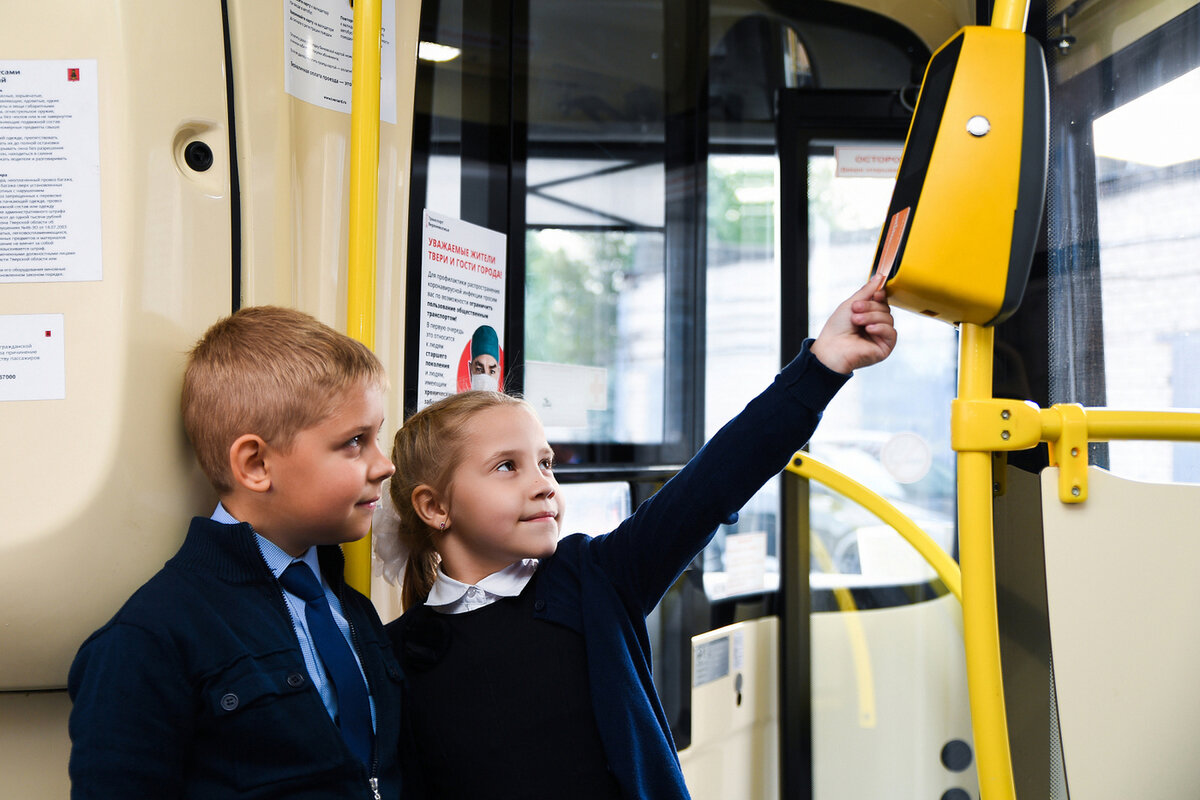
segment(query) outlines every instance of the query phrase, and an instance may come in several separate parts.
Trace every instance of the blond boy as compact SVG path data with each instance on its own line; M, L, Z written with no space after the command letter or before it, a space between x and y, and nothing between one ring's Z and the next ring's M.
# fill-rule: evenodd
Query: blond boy
M213 325L189 354L182 395L184 425L199 462L221 501L210 518L194 517L180 551L81 647L69 674L72 797L234 798L399 798L399 704L403 678L370 601L343 582L340 544L364 537L392 464L376 443L382 425L386 377L378 359L364 346L297 311L273 307L245 308Z

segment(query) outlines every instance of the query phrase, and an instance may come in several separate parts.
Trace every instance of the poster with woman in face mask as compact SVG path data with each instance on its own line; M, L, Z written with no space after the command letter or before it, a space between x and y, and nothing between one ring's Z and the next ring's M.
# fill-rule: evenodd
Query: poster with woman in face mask
M499 390L504 389L503 323L504 315L506 235L495 231L427 210L424 215L419 352L418 408L423 407L445 396L473 388Z

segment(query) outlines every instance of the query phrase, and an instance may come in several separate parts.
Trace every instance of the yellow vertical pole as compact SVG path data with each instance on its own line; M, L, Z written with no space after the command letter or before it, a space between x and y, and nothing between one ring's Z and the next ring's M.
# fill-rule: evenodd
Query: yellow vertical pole
M958 452L959 529L964 621L964 639L970 704L981 796L982 800L1015 800L1015 788L1004 698L998 624L992 498L993 477L991 452ZM994 330L963 322L960 328L959 398L965 400L992 399ZM993 8L992 27L1024 32L1029 0L997 0Z
M991 26L1008 30L1024 31L1026 27L1029 4L1028 0L997 0L993 8Z
M355 0L353 25L349 205L347 334L373 349L375 328L375 280L376 260L382 12L380 0ZM370 590L371 541L369 533L364 539L342 547L346 558L345 577L352 587L369 596Z
M962 451L957 454L960 552L965 649L969 695L979 780L982 800L1013 800L1015 794L1003 691L998 628L992 505L992 458L989 452ZM992 398L994 330L964 322L960 327L959 398L966 401Z

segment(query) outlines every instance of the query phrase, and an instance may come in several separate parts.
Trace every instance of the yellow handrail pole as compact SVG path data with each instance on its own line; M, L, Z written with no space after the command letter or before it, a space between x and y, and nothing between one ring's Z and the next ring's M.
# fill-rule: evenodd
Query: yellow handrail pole
M802 477L822 483L865 508L890 526L909 542L935 571L950 592L962 602L961 573L958 564L922 529L883 497L860 483L830 467L806 452L798 452L792 459L787 470Z
M1023 32L1025 30L1029 6L1028 0L997 0L993 8L991 26L992 27Z
M968 688L982 800L1014 800L1015 795L1001 674L993 538L992 500L992 460L990 452L960 451L957 455L958 469L960 554L963 588L964 642L967 670ZM964 322L960 327L959 398L965 400L990 399L992 390L994 330Z
M1200 415L1194 411L1134 411L1099 408L1084 408L1089 441L1141 440L1200 441Z
M352 66L347 303L347 334L373 349L375 329L375 287L378 193L378 172L382 13L380 0L356 0L354 7ZM371 575L371 538L369 533L362 540L342 546L346 561L345 578L352 587L369 596Z

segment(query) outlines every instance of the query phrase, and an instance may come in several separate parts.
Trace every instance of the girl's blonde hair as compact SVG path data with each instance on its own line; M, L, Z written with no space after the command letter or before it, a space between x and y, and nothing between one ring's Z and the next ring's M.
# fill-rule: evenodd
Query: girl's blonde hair
M523 407L533 413L532 407L522 399L494 391L472 390L448 396L411 416L395 434L392 456L396 471L390 480L389 494L399 517L398 531L377 534L375 545L377 554L383 563L383 576L395 583L400 566L404 562L401 597L402 609L424 602L436 580L439 561L435 539L437 532L423 521L412 505L412 494L419 485L428 485L440 494L445 494L454 469L461 460L465 425L480 411L498 407Z

